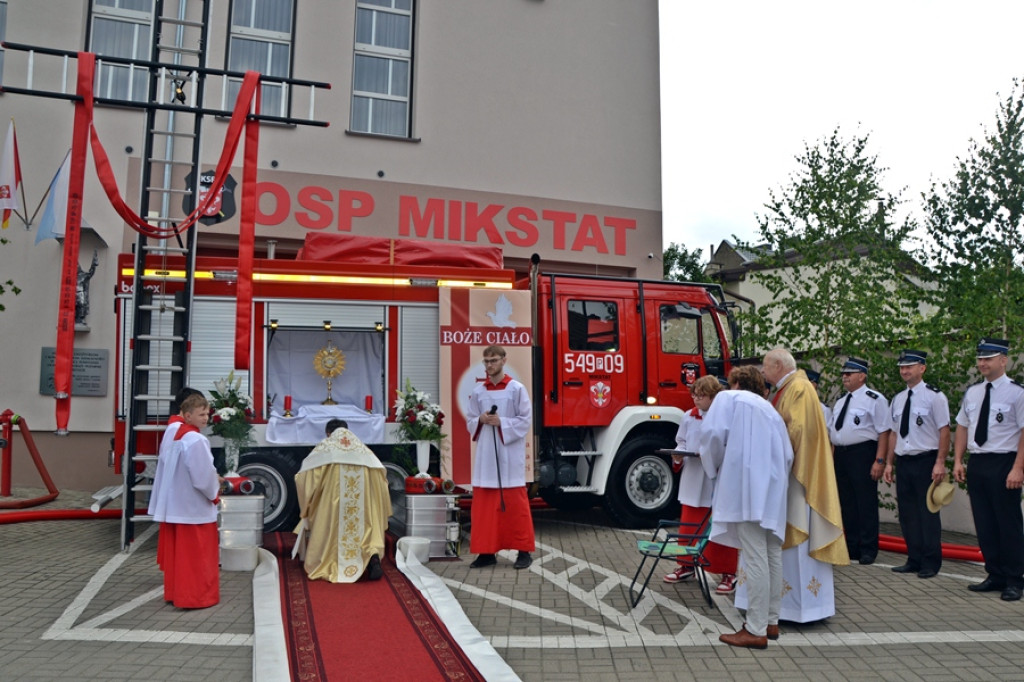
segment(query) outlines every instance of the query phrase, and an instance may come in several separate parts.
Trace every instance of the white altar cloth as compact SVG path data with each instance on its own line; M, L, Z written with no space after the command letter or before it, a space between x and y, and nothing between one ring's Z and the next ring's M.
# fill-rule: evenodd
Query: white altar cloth
M288 418L275 411L268 421L266 432L267 443L282 444L303 444L314 445L324 439L326 425L332 419L336 418L345 420L350 430L364 443L384 443L385 419L383 415L370 413L351 405L304 405L299 407L296 416Z

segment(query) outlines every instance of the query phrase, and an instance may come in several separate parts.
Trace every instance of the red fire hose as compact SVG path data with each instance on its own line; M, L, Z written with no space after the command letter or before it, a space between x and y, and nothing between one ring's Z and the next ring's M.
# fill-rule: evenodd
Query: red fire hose
M947 559L980 562L984 561L981 551L978 547L942 542L942 558ZM879 535L879 549L906 554L907 550L905 541L897 536Z
M0 502L0 509L22 509L28 507L37 506L56 499L59 493L47 470L33 439L26 420L9 409L0 414L0 427L2 427L2 482L0 482L0 495L11 496L10 484L11 476L11 439L13 426L17 425L25 441L26 446L47 489L49 494L34 498L22 500Z

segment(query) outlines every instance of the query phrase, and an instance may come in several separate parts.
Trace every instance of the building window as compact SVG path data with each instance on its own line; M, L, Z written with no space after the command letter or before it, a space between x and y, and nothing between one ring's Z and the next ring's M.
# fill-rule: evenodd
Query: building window
M354 54L351 129L358 132L405 137L410 137L413 0L358 0L356 10L356 32Z
M290 77L293 36L294 0L233 0L231 8L231 26L227 69L234 71L257 71L264 75ZM276 116L288 116L288 101L283 84L262 83L261 113ZM227 108L232 107L241 85L240 81L234 80L229 84Z
M151 30L153 18L153 0L94 0L92 8L91 43L90 49L97 55L97 97L138 101L145 101L148 97L148 69L102 63L104 56L134 59L149 60L151 52Z

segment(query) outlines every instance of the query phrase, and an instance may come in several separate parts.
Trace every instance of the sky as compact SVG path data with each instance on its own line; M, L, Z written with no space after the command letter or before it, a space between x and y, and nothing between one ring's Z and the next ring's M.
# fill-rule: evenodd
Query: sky
M981 140L986 129L993 130L1000 99L1010 94L1014 77L1024 77L1024 3L1019 0L861 0L857 2L789 0L710 2L698 0L660 0L663 240L701 249L706 262L710 246L735 237L757 242L757 215L764 215L770 191L784 187L798 167L795 157L839 128L844 139L869 134L869 152L879 158L885 190L909 200L904 210L920 217L920 195L935 182L953 177L958 157L966 156L971 138Z

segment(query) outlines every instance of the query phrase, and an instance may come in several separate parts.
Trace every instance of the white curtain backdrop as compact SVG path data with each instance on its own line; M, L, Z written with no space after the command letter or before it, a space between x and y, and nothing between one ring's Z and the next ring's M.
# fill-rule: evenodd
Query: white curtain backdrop
M372 413L386 415L387 408L383 400L383 334L375 332L291 330L278 330L269 344L267 360L267 394L273 397L272 412L279 415L283 412L284 395L292 396L292 410L295 414L302 405L320 405L327 396L327 381L316 372L313 361L317 351L326 346L329 339L344 354L345 370L332 381L332 397L340 405L348 405L364 410L366 395L372 396Z

